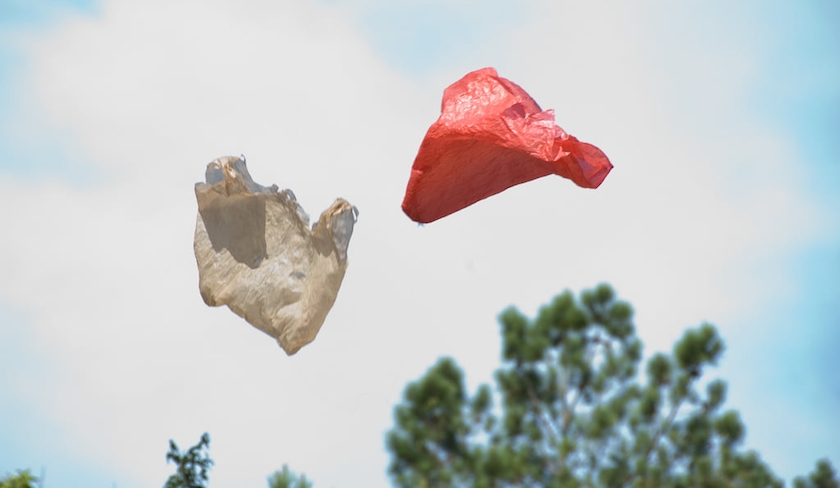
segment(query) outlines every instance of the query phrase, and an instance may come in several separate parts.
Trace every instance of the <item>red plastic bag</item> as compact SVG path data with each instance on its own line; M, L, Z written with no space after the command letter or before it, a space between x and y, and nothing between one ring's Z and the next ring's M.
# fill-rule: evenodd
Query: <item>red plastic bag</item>
M420 223L432 222L513 186L551 174L555 174L570 179L580 187L597 189L613 167L604 153L594 146L577 140L555 124L553 110L542 111L535 101L518 85L499 76L494 68L486 68L470 73L447 88L444 93L440 118L428 129L413 165L402 208L411 219Z

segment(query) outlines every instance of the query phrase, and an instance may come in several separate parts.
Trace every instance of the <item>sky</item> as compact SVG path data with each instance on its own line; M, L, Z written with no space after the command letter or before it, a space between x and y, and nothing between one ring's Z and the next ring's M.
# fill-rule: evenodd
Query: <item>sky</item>
M840 7L829 1L666 2L438 0L394 2L383 0L100 0L0 1L0 474L26 468L45 475L45 486L130 488L162 485L174 468L164 462L169 438L186 448L211 433L211 487L265 486L265 477L286 463L322 487L388 487L385 435L404 387L442 356L453 356L465 370L470 390L489 380L499 363L498 313L511 304L530 315L556 294L609 282L632 305L646 356L669 349L686 329L707 321L716 325L728 346L719 366L708 373L730 383L726 407L739 410L747 426L747 443L784 479L807 473L825 456L840 466L840 379L836 351L840 346L840 111ZM226 308L209 308L201 301L192 243L197 208L193 190L211 159L243 153L256 182L292 189L309 215L317 215L341 195L360 209L341 292L316 340L292 357ZM570 133L603 149L616 167L597 191L580 189L562 178L548 177L518 186L424 227L413 223L399 209L414 157L427 127L438 117L443 89L468 72L489 65L527 90Z

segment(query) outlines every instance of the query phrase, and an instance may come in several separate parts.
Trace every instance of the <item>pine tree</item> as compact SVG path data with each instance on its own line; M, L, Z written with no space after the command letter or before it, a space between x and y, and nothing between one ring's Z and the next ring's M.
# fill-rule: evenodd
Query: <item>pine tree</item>
M305 475L298 476L288 468L288 466L284 464L281 471L280 469L268 477L268 488L312 488L312 483L308 481Z
M0 488L35 488L35 484L40 480L37 477L33 476L29 470L18 470L16 474L7 474L7 476L0 481Z
M201 436L199 443L189 448L186 452L182 453L173 439L169 441L170 448L166 455L167 463L171 461L176 464L176 472L167 479L164 488L205 488L208 480L208 471L213 464L208 452L210 440L209 434L205 433Z
M536 318L530 319L512 307L500 314L503 365L495 374L495 390L484 384L471 397L465 389L462 371L453 359L441 358L423 377L407 386L402 402L394 410L395 425L385 438L392 459L388 470L395 484L401 487L531 487L563 488L594 487L672 488L685 487L780 487L784 485L754 451L742 449L746 428L737 411L723 409L728 385L718 378L702 385L704 371L719 361L725 346L715 327L707 323L685 332L670 354L656 353L645 364L644 379L638 378L643 345L636 335L631 305L616 298L611 286L602 285L582 293L579 300L568 290L540 309ZM829 461L823 461L809 480L798 480L797 488L838 487Z

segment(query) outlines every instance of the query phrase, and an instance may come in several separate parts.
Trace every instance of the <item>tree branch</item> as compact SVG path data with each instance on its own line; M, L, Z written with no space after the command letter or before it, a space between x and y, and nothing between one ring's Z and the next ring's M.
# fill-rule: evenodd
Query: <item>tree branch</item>
M680 400L673 405L667 419L660 426L653 438L643 458L645 465L647 464L650 456L664 434L670 427L672 425L680 407L684 400L682 397ZM629 472L625 479L625 483L629 482L633 474L632 472Z
M529 399L535 411L535 415L539 422L547 432L550 443L554 445L555 450L558 449L558 445L557 438L559 434L550 419L547 419L541 405L531 384L526 379L525 384ZM557 475L558 473L557 469L554 465L554 463L549 462L549 468L553 475ZM547 453L550 460L551 456L550 453ZM561 457L561 465L563 464L563 460Z

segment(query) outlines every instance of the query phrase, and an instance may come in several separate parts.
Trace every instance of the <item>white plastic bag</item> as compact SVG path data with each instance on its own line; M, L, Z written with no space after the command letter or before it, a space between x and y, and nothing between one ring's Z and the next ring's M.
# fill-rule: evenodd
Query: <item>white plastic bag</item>
M195 185L198 211L194 241L194 249L199 271L199 286L202 298L209 307L225 305L252 325L275 338L288 355L294 354L303 346L313 341L335 301L347 267L347 249L359 211L341 197L322 213L317 223L309 229L309 219L290 190L279 191L276 185L267 188L255 183L248 172L244 158L222 157L208 164L204 182Z

